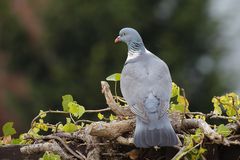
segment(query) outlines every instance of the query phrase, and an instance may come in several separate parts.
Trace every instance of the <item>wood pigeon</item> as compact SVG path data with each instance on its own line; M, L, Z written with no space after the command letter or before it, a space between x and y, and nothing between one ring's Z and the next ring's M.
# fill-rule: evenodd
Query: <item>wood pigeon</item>
M120 30L119 35L115 40L115 43L119 42L123 42L127 44L128 48L128 55L121 74L120 86L122 94L125 99L129 105L131 110L136 116L136 126L134 134L134 142L137 147L146 148L153 146L172 146L178 144L178 139L170 123L167 112L169 106L171 94L172 84L171 76L168 67L164 61L163 61L145 48L142 38L136 30L132 28L124 28Z

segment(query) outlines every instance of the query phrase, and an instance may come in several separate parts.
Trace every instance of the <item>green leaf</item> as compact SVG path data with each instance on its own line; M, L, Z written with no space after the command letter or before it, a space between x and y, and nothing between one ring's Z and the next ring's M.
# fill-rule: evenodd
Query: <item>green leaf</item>
M117 73L113 74L107 77L106 80L109 81L116 81L114 82L119 81L120 81L121 77L121 74L120 73Z
M16 131L12 126L13 126L13 122L8 122L4 124L2 128L3 134L5 136L13 135L17 132Z
M70 114L71 113L76 117L80 118L85 112L85 108L82 106L78 104L73 102L69 102L68 104Z
M71 123L71 118L66 118L66 123Z
M58 155L53 153L45 152L42 158L38 159L41 160L61 160L61 157Z
M77 126L74 124L72 123L68 123L63 126L63 131L66 132L71 133L77 130Z
M180 104L171 104L170 110L173 111L184 112L184 105Z
M69 111L68 103L71 102L73 102L73 97L70 95L65 95L63 96L62 97L62 102L63 110L67 112Z
M17 139L13 138L15 139L12 139L11 144L20 144L22 140L18 138Z
M199 128L197 129L196 130L194 135L191 135L192 139L192 141L193 139L195 143L200 143L201 141L204 137L203 131Z
M230 117L237 115L236 114L236 110L231 106L227 106L229 107L223 107L226 108L226 114Z
M180 87L178 87L173 81L172 83L172 92L171 97L179 96L180 94Z
M215 96L213 99L212 97L212 104L213 102L214 109L213 113L217 115L221 115L222 113L222 112L219 101L218 100Z
M104 117L104 115L100 113L97 114L99 115L97 115L100 120L102 120Z
M110 113L109 120L112 121L117 119L117 117L111 114Z
M39 113L40 117L41 118L47 117L46 116L46 112L45 112L42 110L41 109Z
M227 127L223 124L222 124L218 126L217 129L217 133L218 133L224 136L225 137L229 136L231 133L231 132L228 127Z

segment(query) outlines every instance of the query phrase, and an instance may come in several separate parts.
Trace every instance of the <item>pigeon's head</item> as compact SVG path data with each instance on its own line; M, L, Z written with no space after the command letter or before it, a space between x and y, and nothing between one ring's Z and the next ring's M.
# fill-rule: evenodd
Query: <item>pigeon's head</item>
M125 42L128 45L132 43L143 43L142 40L142 39L140 35L135 29L131 28L124 28L120 30L119 35L115 40L115 43L121 42Z

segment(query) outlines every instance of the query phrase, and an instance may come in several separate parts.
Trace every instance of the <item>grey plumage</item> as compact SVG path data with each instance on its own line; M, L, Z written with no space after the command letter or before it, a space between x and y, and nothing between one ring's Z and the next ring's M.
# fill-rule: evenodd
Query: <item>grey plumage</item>
M119 42L121 41L126 43L128 47L128 56L121 74L120 88L123 95L130 107L133 113L136 114L136 126L134 134L134 142L137 147L141 147L145 148L153 146L170 146L178 144L178 140L176 135L171 125L167 114L167 110L169 106L172 84L171 76L167 65L159 58L146 49L143 42L141 37L137 31L131 28L123 28L120 32L118 37L116 38L115 42Z

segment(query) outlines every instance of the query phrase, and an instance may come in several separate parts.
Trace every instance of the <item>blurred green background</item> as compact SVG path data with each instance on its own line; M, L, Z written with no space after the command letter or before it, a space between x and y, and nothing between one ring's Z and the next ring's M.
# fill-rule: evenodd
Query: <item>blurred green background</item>
M57 109L61 110L61 95L72 94L75 99L87 109L100 108L106 107L105 100L101 92L100 81L105 79L110 74L121 71L127 55L127 47L123 44L116 46L113 42L120 29L124 27L132 27L140 32L147 48L166 62L169 66L173 81L185 89L186 95L190 102L190 110L195 111L209 112L212 108L211 101L212 97L234 89L234 86L224 83L218 74L222 74L217 65L224 53L225 47L218 44L219 22L210 16L209 9L210 1L206 0L197 1L187 0L120 0L106 0L102 1L96 0L73 0L69 1L63 0L0 0L0 126L7 121L14 121L19 131L26 131L30 125L30 121L40 110Z

